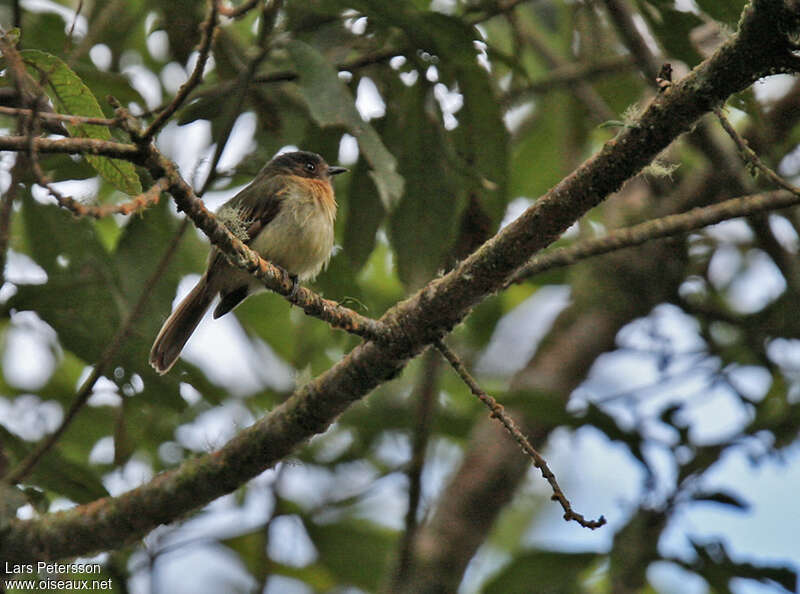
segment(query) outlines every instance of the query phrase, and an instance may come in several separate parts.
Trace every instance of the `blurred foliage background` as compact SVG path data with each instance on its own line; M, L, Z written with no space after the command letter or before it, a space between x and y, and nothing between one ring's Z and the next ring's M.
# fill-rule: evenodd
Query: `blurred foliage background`
M371 592L376 591L547 592L794 592L800 559L795 537L800 525L792 495L800 488L797 301L800 288L796 210L738 220L535 276L483 302L448 339L486 389L505 404L548 458L577 511L610 521L595 533L562 522L545 483L449 369L429 353L344 414L329 431L230 496L136 543L98 556L118 592ZM459 0L255 2L237 18L223 18L203 80L155 141L213 208L240 189L277 150L292 146L314 151L352 170L336 179L338 253L312 288L373 318L463 258L610 139L656 92L654 69L668 60L679 78L734 32L744 0L459 1ZM157 268L177 236L182 220L167 197L141 214L81 220L57 206L32 176L25 157L5 152L0 177L6 202L12 202L0 325L3 353L0 381L0 470L14 469L40 439L57 428L78 391L146 290L142 313L67 430L18 488L6 487L7 513L25 517L127 490L199 453L213 449L290 395L293 389L338 361L358 340L294 309L272 293L249 299L228 320L206 321L173 371L161 378L147 366L147 352L177 293L184 294L203 269L208 241L190 227L160 273ZM111 118L108 94L142 117L168 103L192 70L207 5L200 0L21 1L0 5L0 21L34 66L58 56ZM559 246L600 235L611 229L770 187L751 175L716 122L708 118L661 155L658 162L570 229ZM729 101L728 115L764 160L790 179L798 173L800 86L784 75L763 81ZM88 203L113 204L153 184L143 169L110 175L83 158L42 153L41 167L60 190ZM0 104L21 105L13 83L3 78ZM15 133L17 118L0 114L3 135Z

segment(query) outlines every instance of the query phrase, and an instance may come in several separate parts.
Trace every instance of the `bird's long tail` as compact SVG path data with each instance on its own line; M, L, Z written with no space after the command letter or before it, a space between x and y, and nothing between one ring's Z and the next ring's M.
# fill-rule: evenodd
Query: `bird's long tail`
M181 302L164 323L151 349L149 361L155 370L162 375L168 372L176 362L184 346L213 300L215 293L210 287L206 276L203 276L199 282Z

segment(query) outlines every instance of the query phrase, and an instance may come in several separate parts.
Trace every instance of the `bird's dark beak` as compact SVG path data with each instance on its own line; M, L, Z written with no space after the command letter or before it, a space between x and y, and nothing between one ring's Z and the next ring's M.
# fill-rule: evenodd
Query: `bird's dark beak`
M329 166L328 168L328 172L329 176L333 176L349 171L349 169L343 167L335 166Z

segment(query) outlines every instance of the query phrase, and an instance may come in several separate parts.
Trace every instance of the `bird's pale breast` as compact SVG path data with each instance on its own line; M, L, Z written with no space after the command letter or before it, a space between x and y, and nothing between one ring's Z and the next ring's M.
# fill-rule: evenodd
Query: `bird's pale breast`
M322 181L299 179L303 180L299 183L292 180L286 193L282 198L282 206L273 220L252 240L250 245L263 257L282 267L302 281L314 278L328 262L334 245L334 222L336 211L336 206L329 183Z

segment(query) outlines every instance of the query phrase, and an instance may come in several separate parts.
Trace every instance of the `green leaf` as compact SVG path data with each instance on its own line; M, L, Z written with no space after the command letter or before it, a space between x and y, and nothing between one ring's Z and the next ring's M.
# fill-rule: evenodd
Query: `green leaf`
M146 105L146 102L139 92L132 86L129 78L122 73L98 70L93 64L89 65L82 63L77 63L74 68L75 73L85 85L91 89L95 97L106 97L111 95L125 105L132 103L137 103L142 106Z
M110 340L119 324L120 316L117 300L119 296L112 290L115 275L110 257L96 237L92 222L82 219L76 220L72 215L56 206L38 204L27 194L23 202L23 213L26 237L31 256L48 273L47 283L40 285L20 285L7 306L19 310L32 310L55 329L63 346L85 361L95 361Z
M351 179L347 196L345 225L343 239L343 254L355 270L360 270L366 263L375 246L376 233L385 216L386 211L378 197L378 193L373 181L368 172L366 163L362 156L350 174Z
M57 450L50 450L39 462L30 475L30 482L64 496L78 503L87 503L109 495L95 469L82 462L78 463L67 459Z
M85 503L109 495L95 470L84 464L79 464L63 456L58 449L51 449L47 454L43 456L26 479L26 483L33 484L58 494L78 503ZM16 461L22 460L30 449L30 445L0 425L0 441L5 451L11 454Z
M235 314L246 330L264 340L275 352L279 356L285 360L291 360L297 346L297 338L289 314L291 306L282 298L273 294L262 294L248 299L235 309Z
M482 39L475 28L456 18L433 12L427 12L414 17L414 29L418 43L423 42L440 57L437 67L443 81L452 86L456 86L463 97L463 106L455 114L459 124L452 132L456 158L455 168L463 178L462 183L467 191L478 195L481 205L490 215L496 228L505 212L507 200L508 154L508 134L502 118L501 105L492 88L488 72L478 64L474 42Z
M544 193L561 179L568 172L569 163L564 157L567 148L569 128L567 115L563 108L566 97L561 93L551 93L536 104L535 111L532 119L521 132L520 139L515 145L511 161L510 196L523 196L534 198Z
M696 501L708 501L734 507L744 511L750 508L748 503L735 495L724 491L716 491L712 492L700 492L692 495L692 499Z
M484 39L477 29L457 18L432 11L418 11L408 2L385 3L374 0L363 0L349 3L389 30L400 27L415 51L407 52L412 63L418 60L417 55L422 52L432 54L441 82L463 95L463 106L454 114L459 124L451 133L443 153L449 159L448 168L451 174L459 176L462 189L479 197L481 206L491 217L496 226L504 215L507 198L508 154L508 136L501 112L501 106L491 86L489 73L478 64L478 53L474 44ZM406 116L409 124L413 118Z
M746 0L697 0L697 4L701 10L716 20L721 21L732 27L736 26L746 3Z
M90 90L75 73L59 57L37 50L23 50L21 55L34 79L41 84L58 112L64 114L93 117L105 117L95 97ZM85 158L105 180L120 190L130 195L136 195L142 192L141 184L132 163L122 160L87 154ZM89 124L65 124L71 136L104 140L113 140L108 127Z
M254 531L219 541L236 553L251 575L256 578L259 583L263 582L270 570L270 562L267 556L266 550L267 544L267 532L263 526Z
M66 39L65 21L62 17L52 12L35 13L27 10L24 15L25 19L23 23L24 27L22 42L23 47L33 47L53 53L63 52Z
M342 582L375 592L381 584L391 560L395 538L391 532L365 522L346 520L338 523L322 525L306 522L306 528L315 546L320 554L320 561Z
M542 594L562 594L579 593L584 591L581 582L582 574L598 559L597 555L590 553L561 553L542 551L535 551L518 556L485 586L483 591L487 594L520 594L531 592L532 584L535 584L535 592Z
M171 215L168 200L161 200L159 204L132 218L125 227L119 240L114 255L115 278L119 278L119 291L127 313L140 298L161 261L175 239L180 223ZM177 249L168 266L153 288L134 332L126 341L124 361L135 366L147 361L150 345L166 315L170 312L177 285L186 273L202 271L208 248L200 240L194 232L183 233Z
M696 65L703 59L692 44L689 35L692 30L704 23L696 14L675 9L671 0L640 0L640 14L644 17L660 44L666 51L668 56L681 60L691 67Z
M403 193L403 180L396 170L396 162L394 156L389 152L372 126L363 121L355 106L353 96L339 78L335 69L312 47L302 41L294 40L288 43L289 53L299 75L297 84L313 118L321 126L343 126L357 139L361 153L372 168L370 174L377 188L385 209L390 210Z
M395 151L400 161L400 170L407 183L403 198L389 217L389 234L391 243L397 255L398 275L408 287L417 287L430 279L444 266L454 243L459 218L464 205L464 196L447 160L444 135L439 121L428 114L426 108L427 86L420 84L399 90L395 98L398 113L388 115L387 136L394 139Z
M167 33L172 54L183 64L187 61L191 52L200 41L200 24L202 20L202 11L204 3L197 0L172 0L168 3L155 0L148 0L148 4L154 9L164 14L159 23Z
M713 541L700 543L690 538L690 543L693 547L698 558L699 565L702 569L701 575L710 584L714 591L725 592L730 591L730 581L735 578L754 579L768 584L770 580L779 584L788 591L794 591L799 575L794 569L785 566L760 564L734 561L729 555L723 543Z

